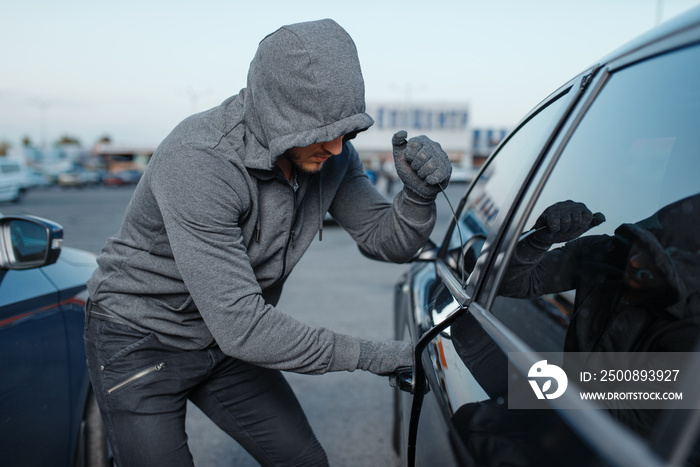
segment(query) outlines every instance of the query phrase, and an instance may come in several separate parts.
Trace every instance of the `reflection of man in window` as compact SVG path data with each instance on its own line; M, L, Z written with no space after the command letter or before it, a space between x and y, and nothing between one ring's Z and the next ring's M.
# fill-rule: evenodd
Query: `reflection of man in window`
M596 224L596 218L584 204L568 201L557 203L546 209L536 222L534 232L519 242L500 291L505 296L527 298L574 289L576 293L573 317L568 331L564 350L577 352L602 351L618 352L693 351L700 329L700 194L666 206L650 217L634 224L624 224L617 228L614 236L600 235L576 238ZM562 247L549 250L552 244L566 242Z
M700 327L700 194L669 205L643 221L618 227L613 235L580 236L605 219L601 214L594 215L584 204L567 201L554 204L545 210L536 222L533 229L521 238L500 289L502 295L517 298L531 298L571 290L576 290L572 319L565 339L565 350L573 352L642 352L693 351ZM507 357L468 313L451 327L455 348L469 370L489 396L488 400L463 405L454 413L453 421L469 453L478 465L561 465L577 455L571 452L552 452L552 458L542 458L546 450L538 449L545 433L550 442L575 450L578 445L566 443L570 428L551 412L507 410ZM645 436L655 427L659 412L654 410L618 410L615 406L610 413L622 423ZM692 456L695 463L700 457L700 449L696 446ZM564 245L550 250L555 243Z
M530 298L572 290L576 291L572 318L566 336L564 350L568 352L691 352L695 350L700 332L700 194L669 204L648 218L633 224L624 224L615 229L615 235L594 235L578 238L585 232L605 219L601 214L594 215L584 204L567 201L554 204L545 210L536 222L534 228L520 239L499 291L501 295L517 298ZM647 435L656 422L659 412L654 410L612 410L612 415L641 434ZM700 446L696 445L692 457L697 461L700 457ZM551 246L559 243L565 245L550 250Z

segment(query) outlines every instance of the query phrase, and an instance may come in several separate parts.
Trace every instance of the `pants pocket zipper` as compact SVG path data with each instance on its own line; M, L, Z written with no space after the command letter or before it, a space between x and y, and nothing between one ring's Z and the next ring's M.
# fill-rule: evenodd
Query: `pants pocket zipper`
M162 371L166 366L166 362L161 362L157 364L146 368L134 374L125 380L108 389L107 392L108 395L124 387L133 382L154 372Z

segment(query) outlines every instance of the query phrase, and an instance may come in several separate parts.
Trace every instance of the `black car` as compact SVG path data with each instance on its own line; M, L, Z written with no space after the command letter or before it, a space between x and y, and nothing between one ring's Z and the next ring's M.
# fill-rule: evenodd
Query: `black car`
M398 374L395 404L395 445L407 465L520 466L642 466L697 464L700 397L698 338L700 334L700 8L661 25L602 59L543 100L496 149L467 190L441 243L428 245L395 286L395 337L416 343L416 366Z
M30 216L0 217L0 466L108 466L108 451L101 419L90 385L83 342L84 307L87 296L85 283L96 267L95 255L79 250L62 247L63 231L61 226L45 219Z

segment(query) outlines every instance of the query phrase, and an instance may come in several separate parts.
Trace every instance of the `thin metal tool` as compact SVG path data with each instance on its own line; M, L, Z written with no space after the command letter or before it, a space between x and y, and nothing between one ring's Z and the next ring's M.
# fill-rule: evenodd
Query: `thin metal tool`
M606 219L604 215L600 211L593 214L589 227L589 229L597 226L603 223ZM537 232L547 228L547 225L545 225L540 227L531 229L521 234L518 241L522 240Z

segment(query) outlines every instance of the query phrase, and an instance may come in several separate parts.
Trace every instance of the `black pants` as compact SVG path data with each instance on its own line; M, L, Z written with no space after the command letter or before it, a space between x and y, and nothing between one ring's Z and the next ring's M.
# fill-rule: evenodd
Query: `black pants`
M145 335L129 327L88 312L86 319L85 344L92 383L117 465L125 467L190 466L194 464L187 443L185 428L186 405L188 398L223 430L231 436L262 465L284 465L323 466L328 465L325 453L316 438L293 392L280 372L255 366L224 355L218 347L194 351L185 351L164 345L151 334Z

